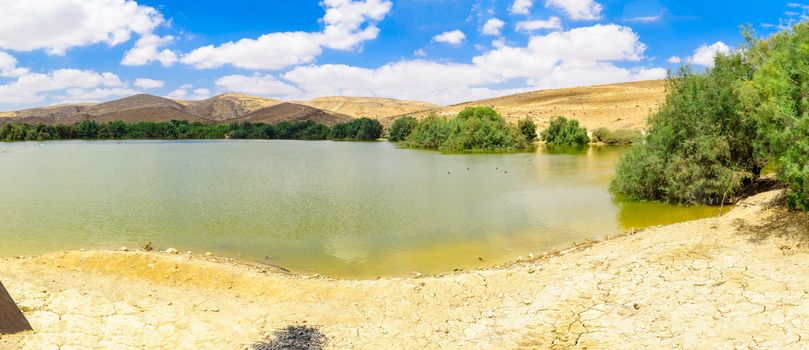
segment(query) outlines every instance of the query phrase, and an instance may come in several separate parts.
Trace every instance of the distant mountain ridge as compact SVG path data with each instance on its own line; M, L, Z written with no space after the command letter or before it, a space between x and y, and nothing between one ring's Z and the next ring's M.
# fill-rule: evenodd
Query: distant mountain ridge
M276 99L257 97L233 93L226 93L203 100L193 101L174 100L146 94L141 94L99 104L86 104L64 105L34 108L17 111L0 113L0 123L9 122L55 124L71 124L86 120L95 120L99 122L118 120L131 123L148 121L155 122L174 120L185 120L190 122L219 123L249 121L275 124L284 121L299 121L310 120L329 125L361 117L384 118L395 114L413 112L423 109L441 107L430 103L379 98L334 97L298 102L287 102Z
M665 81L656 80L558 89L541 90L447 106L441 106L426 102L370 97L321 97L306 101L287 102L275 99L228 93L197 101L178 101L156 96L141 94L99 104L83 104L42 107L10 112L0 112L0 123L13 122L56 124L72 124L88 119L99 121L121 120L127 122L182 120L207 123L223 123L248 121L274 124L283 121L311 120L330 125L356 118L367 117L380 120L383 125L388 125L399 116L412 115L421 118L430 114L452 117L465 107L474 106L492 106L511 123L526 117L534 119L540 129L544 129L554 116L564 116L575 119L590 130L600 127L642 129L649 114L657 110L665 98Z

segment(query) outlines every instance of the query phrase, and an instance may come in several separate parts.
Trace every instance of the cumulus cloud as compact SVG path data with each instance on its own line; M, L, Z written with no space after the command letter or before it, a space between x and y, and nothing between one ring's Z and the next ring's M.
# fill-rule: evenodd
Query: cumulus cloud
M672 56L667 59L667 60L668 63L673 64L680 64L682 61L681 57L677 56Z
M124 85L118 76L109 72L99 73L87 70L67 69L59 69L46 74L38 73L31 73L23 75L13 81L0 86L0 103L29 103L42 101L49 97L49 93L69 89L79 89L84 90L100 88L123 88ZM80 95L78 90L73 90L76 96Z
M158 80L146 78L139 78L135 80L134 85L141 88L146 89L162 88L165 84L165 82L161 80Z
M361 1L343 0L324 0L323 4L327 10L322 20L325 26L322 32L281 32L265 34L255 39L246 38L233 42L228 42L217 46L211 45L198 48L182 57L181 62L202 69L218 68L227 64L242 68L253 69L269 69L274 70L311 62L322 53L323 47L339 50L354 50L364 41L375 39L380 34L376 23L384 18L391 9L392 3L388 0L365 0Z
M192 86L189 84L185 84L179 88L170 92L165 97L172 99L179 100L200 100L209 98L211 96L211 92L209 89L203 88L192 89Z
M297 88L278 80L273 75L265 75L255 74L251 76L237 75L232 75L224 76L216 80L215 84L219 87L229 91L266 96L272 96L277 97L290 96L300 92Z
M570 18L576 20L597 20L601 18L601 13L603 9L603 6L594 0L546 0L545 6L551 8L559 10L565 13Z
M417 57L426 57L427 55L426 51L422 49L418 49L414 51L413 55Z
M619 67L614 62L636 62L643 59L645 46L631 28L615 25L597 25L561 32L532 36L526 46L513 47L501 42L502 47L485 52L473 58L471 63L450 63L419 59L394 62L375 68L368 68L337 64L311 65L297 67L282 75L233 75L224 77L217 81L217 86L230 90L283 98L298 99L330 95L374 96L413 99L447 104L521 92L526 90L663 78L667 74L665 69L653 67ZM501 84L520 88L492 88Z
M449 31L433 36L432 40L436 42L445 43L452 45L460 45L466 38L465 34L460 30L455 30Z
M704 44L695 50L694 54L690 57L688 61L693 64L708 67L713 67L715 57L719 54L727 54L731 52L731 48L723 42L719 41L715 43L710 45Z
M515 28L518 31L526 32L530 32L547 29L556 30L561 29L561 20L557 17L552 17L546 20L531 20L518 22Z
M28 73L29 69L17 67L17 62L16 58L12 56L7 53L0 51L0 77L17 77Z
M49 54L63 55L69 48L101 43L112 46L127 42L133 33L144 34L150 33L159 25L164 22L162 15L152 7L143 6L132 0L28 0L24 1L0 0L0 48L18 51L30 51L44 48Z
M136 43L134 47L126 52L120 64L131 66L136 66L145 65L158 60L163 66L170 66L177 61L178 58L176 53L168 49L159 50L161 47L173 41L173 36L160 36L151 33L143 35Z
M515 0L510 8L510 12L514 14L520 14L525 15L529 14L530 10L533 5L533 0Z
M82 103L99 102L122 97L134 95L139 93L139 91L124 87L120 87L116 88L95 88L91 89L77 88L70 88L65 90L65 95L55 97L57 102L62 104L69 103Z
M485 35L497 36L501 35L501 30L505 23L505 22L497 18L493 18L486 21L481 30L481 33Z

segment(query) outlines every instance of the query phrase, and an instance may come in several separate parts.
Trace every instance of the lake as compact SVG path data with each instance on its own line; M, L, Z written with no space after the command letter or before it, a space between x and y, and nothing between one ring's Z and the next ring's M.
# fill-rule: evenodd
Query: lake
M403 149L387 142L258 141L83 141L0 143L0 255L31 255L62 250L136 248L151 240L156 249L174 248L199 254L208 251L218 255L282 266L294 272L357 278L443 272L499 263L632 228L672 223L719 214L716 207L683 207L656 203L623 201L610 194L607 187L624 147L590 147L580 151L554 151L541 146L533 153L449 155L431 151Z

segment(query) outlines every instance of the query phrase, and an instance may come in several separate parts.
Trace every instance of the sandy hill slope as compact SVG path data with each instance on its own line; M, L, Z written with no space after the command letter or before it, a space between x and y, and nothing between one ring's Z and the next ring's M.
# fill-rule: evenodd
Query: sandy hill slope
M264 123L273 124L285 121L293 122L296 121L310 120L327 125L333 125L342 122L352 120L351 116L327 112L317 108L299 104L286 102L277 105L257 110L239 119L241 121L249 121L257 123Z
M283 103L283 101L267 98L256 97L240 94L230 93L226 93L203 100L197 101L177 101L183 104L194 114L207 117L216 121L225 121L240 118L250 113L260 109L277 105Z
M665 81L656 80L604 85L536 91L490 99L470 102L420 112L412 115L423 118L431 113L449 117L453 116L465 107L476 106L486 106L493 107L511 123L525 117L532 117L540 129L544 128L552 117L563 116L579 120L581 124L591 130L599 127L640 129L645 127L645 119L652 111L656 111L665 98ZM389 124L398 116L384 118L382 123Z
M172 100L156 96L144 94L140 94L121 99L96 105L89 107L78 117L87 119L91 119L103 122L117 120L121 120L125 122L137 122L150 121L154 122L174 120L181 120L205 122L211 119L194 114L183 105Z
M364 117L377 119L422 111L432 109L441 108L441 106L434 104L425 102L393 99L389 98L361 97L338 97L323 97L317 98L307 101L295 102L297 103L328 111L352 116L356 118Z

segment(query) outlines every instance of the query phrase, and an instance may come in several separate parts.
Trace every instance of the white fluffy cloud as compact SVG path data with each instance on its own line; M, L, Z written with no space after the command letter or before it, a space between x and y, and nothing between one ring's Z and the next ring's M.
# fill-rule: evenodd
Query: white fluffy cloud
M486 21L481 30L481 33L485 35L497 36L501 35L501 30L505 23L505 22L497 18L493 18Z
M116 88L94 88L90 89L78 88L70 88L65 90L65 95L55 97L55 99L59 104L74 103L79 103L100 102L132 95L139 93L139 91L124 87L118 87Z
M323 4L327 10L322 20L325 26L322 32L281 32L265 34L255 39L246 38L233 42L228 42L218 46L210 45L198 48L182 57L181 62L203 69L217 68L227 64L242 68L253 69L278 69L311 62L322 53L323 47L340 50L353 50L365 41L374 39L378 36L379 30L376 23L384 18L391 9L392 3L388 0L365 0L361 1L345 0L324 0Z
M427 60L405 60L391 63L375 68L367 68L336 64L300 66L280 76L264 75L234 75L223 77L216 84L224 89L275 97L295 99L332 95L372 96L414 99L446 104L520 92L525 90L664 78L667 71L661 68L634 67L624 68L617 66L614 62L637 62L643 58L645 46L630 28L616 25L597 25L532 37L525 47L504 46L481 54L467 64L439 62ZM518 88L491 88L496 84L506 84L500 86L522 86Z
M452 45L458 45L462 43L466 38L465 34L460 30L455 30L444 32L433 37L432 40L436 42L445 43Z
M162 88L165 84L165 81L146 78L139 78L134 81L134 85L141 88L146 89Z
M696 49L693 55L689 59L688 61L693 64L708 67L713 67L715 57L719 54L725 54L730 53L731 49L728 45L720 41L710 45L705 44Z
M28 73L29 69L17 67L17 62L16 58L12 56L7 53L0 51L0 77L17 77Z
M42 101L49 97L49 93L57 91L72 89L79 89L84 90L100 88L124 88L123 84L118 76L110 72L99 73L87 70L67 69L58 69L47 74L37 73L31 73L23 75L13 81L6 84L0 85L0 103L29 103ZM76 96L80 95L78 90L73 90Z
M510 12L514 14L520 14L525 15L529 14L530 10L533 5L533 0L515 0L510 8Z
M49 54L62 55L70 48L100 43L104 43L113 46L128 41L133 33L143 34L150 33L164 21L162 15L152 7L144 6L130 0L0 0L1 15L0 26L0 48L18 51L30 51L44 48Z
M237 75L230 75L222 77L216 80L215 85L229 91L268 96L277 96L277 97L294 95L300 92L298 89L286 83L280 81L271 75L262 75L256 74L251 76Z
M681 57L677 56L672 56L667 59L667 60L668 63L673 64L680 64L682 61Z
M173 36L165 36L161 37L151 33L143 35L136 43L134 47L126 52L120 64L131 66L138 66L148 64L155 61L159 61L164 66L169 66L176 62L178 58L176 53L168 49L159 50L161 47L169 43L173 40Z
M166 97L171 99L180 100L200 100L209 98L211 96L211 92L209 89L203 88L192 89L191 84L187 84L169 93Z
M552 17L546 20L532 20L522 21L518 22L515 28L518 31L527 32L531 32L539 30L547 29L556 30L561 29L562 24L560 19L557 17Z
M600 19L603 6L594 0L546 0L545 7L557 9L565 13L570 18L576 20L595 20Z

